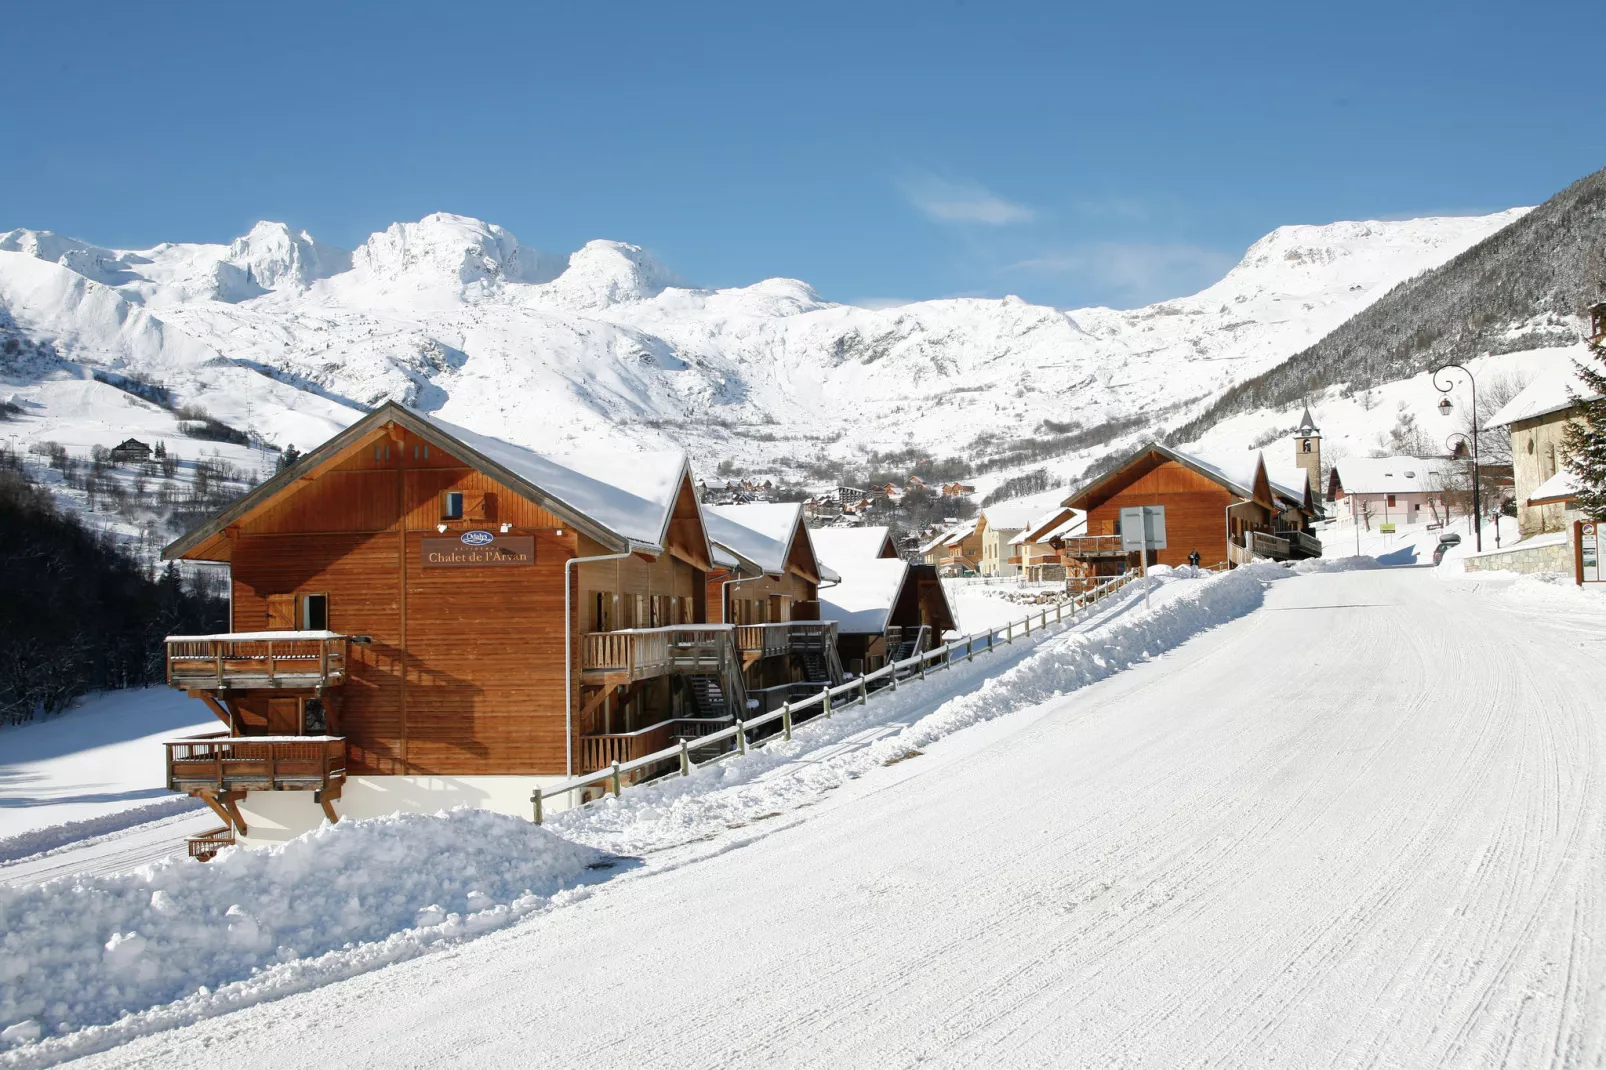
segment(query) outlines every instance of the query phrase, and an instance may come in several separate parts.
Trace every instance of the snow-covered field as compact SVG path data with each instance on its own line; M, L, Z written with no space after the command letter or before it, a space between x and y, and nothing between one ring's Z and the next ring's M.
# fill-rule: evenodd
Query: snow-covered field
M91 695L58 717L0 729L0 862L56 847L65 843L199 806L187 797L175 797L166 790L163 740L220 729L219 723L200 703L164 686L149 689Z
M365 1065L542 1065L962 1065L1004 1061L1060 1065L1585 1066L1606 1058L1606 1021L1591 1013L1606 985L1606 806L1594 696L1605 682L1606 607L1598 596L1532 580L1421 569L1336 571L1332 561L1296 575L1263 566L1205 579L1162 571L1152 614L1132 595L1069 635L1039 636L799 731L798 738L554 821L522 850L537 867L573 849L538 875L459 872L500 831L337 827L346 852L331 869L307 846L0 893L0 902L44 920L69 891L88 920L81 934L56 936L60 961L81 972L39 1014L46 1020L121 977L131 1017L13 1050L4 1062L32 1066L129 1040L88 1060L96 1065L298 1065L326 1050L330 1035ZM208 981L183 974L185 932L229 947ZM19 941L9 940L0 993L55 990L42 972L15 973ZM376 850L400 892L342 885ZM366 925L343 950L334 905L346 892ZM262 972L230 982L236 959Z

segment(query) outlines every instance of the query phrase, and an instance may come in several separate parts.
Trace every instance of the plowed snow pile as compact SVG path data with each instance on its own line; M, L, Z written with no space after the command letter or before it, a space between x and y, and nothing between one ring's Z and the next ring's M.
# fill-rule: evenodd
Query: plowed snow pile
M67 878L32 887L0 887L0 1018L12 1043L37 1037L47 1021L53 1033L116 1022L121 1015L185 997L191 1019L321 983L404 956L440 940L498 928L546 904L561 887L573 885L599 854L519 818L467 809L436 816L405 815L332 825L271 849L226 851L209 865L175 857L125 875Z

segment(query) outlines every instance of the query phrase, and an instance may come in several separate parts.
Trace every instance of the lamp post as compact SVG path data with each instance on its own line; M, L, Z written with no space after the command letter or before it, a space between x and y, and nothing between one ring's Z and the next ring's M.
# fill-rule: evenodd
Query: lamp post
M1481 553L1481 479L1478 436L1481 429L1478 422L1475 378L1465 366L1455 362L1448 362L1433 370L1431 378L1434 386L1445 395L1437 406L1442 416L1449 416L1454 407L1448 395L1455 385L1447 379L1442 386L1439 379L1440 374L1452 368L1458 369L1467 376L1472 396L1472 432L1470 436L1460 433L1453 434L1445 441L1453 456L1457 443L1470 445L1473 465L1473 513L1476 549Z

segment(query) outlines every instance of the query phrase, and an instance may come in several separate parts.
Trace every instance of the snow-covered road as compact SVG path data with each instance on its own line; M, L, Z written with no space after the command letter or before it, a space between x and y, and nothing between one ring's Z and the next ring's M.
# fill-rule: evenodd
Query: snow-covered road
M135 1042L87 1060L96 1065L294 1067L337 1046L344 1064L372 1066L884 1066L1001 1064L1083 1066L1596 1066L1606 1057L1606 716L1606 614L1581 595L1393 569L1295 577L1272 585L1264 607L1152 661L1064 697L945 738L917 757L866 773L813 807L745 827L724 843L675 848L686 864L647 864L604 884L586 899L459 947Z

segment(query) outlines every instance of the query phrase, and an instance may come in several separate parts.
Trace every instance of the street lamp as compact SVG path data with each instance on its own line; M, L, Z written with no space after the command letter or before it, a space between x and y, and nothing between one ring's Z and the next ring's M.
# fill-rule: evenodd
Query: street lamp
M1436 388L1445 395L1437 406L1442 416L1450 416L1454 407L1448 395L1455 385L1447 379L1442 386L1439 380L1440 374L1452 368L1459 369L1468 379L1472 395L1472 435L1454 433L1445 441L1453 456L1458 445L1470 446L1473 465L1473 509L1476 549L1481 553L1481 497L1480 492L1481 476L1479 462L1478 434L1481 429L1478 422L1475 378L1465 366L1455 362L1449 362L1432 370L1431 380Z

